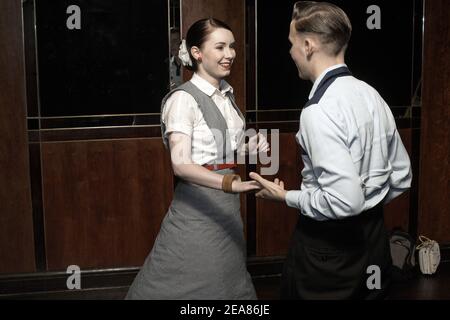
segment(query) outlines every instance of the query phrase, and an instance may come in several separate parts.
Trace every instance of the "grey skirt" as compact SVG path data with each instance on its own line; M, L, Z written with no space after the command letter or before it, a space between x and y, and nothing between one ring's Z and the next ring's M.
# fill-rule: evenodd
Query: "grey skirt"
M244 236L242 219L240 213L240 202L238 194L228 194L221 191L180 181L176 187L173 200L164 219L152 250L130 288L125 299L189 299L196 300L225 299L256 299L254 287L246 267L246 248ZM232 173L231 169L216 171L221 174Z

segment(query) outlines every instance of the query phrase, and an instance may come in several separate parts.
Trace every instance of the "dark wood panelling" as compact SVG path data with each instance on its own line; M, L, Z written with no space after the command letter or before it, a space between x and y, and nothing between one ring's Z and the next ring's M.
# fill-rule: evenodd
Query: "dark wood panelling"
M276 122L290 121L294 121L298 122L300 118L300 114L301 110L299 108L294 110L281 110L283 111L275 110L268 111L264 110L258 111L253 111L247 112L247 116L251 119L255 119L257 116L258 122L272 121L271 122L278 121Z
M234 89L237 104L243 113L246 109L246 95L245 72L246 68L245 61L245 52L246 48L245 43L245 1L239 0L182 0L182 37L185 38L188 28L196 21L200 19L212 17L223 21L231 27L236 43L236 57L232 69L230 77L226 79ZM190 73L186 72L184 76L185 79L190 79Z
M115 272L93 273L89 275L82 274L82 278L90 282L95 279L97 284L103 283L102 287L99 286L90 288L82 286L82 290L67 290L65 285L66 275L62 275L58 282L60 285L59 290L47 291L49 290L34 290L33 292L21 291L15 291L4 290L5 294L0 294L0 300L119 300L123 300L127 293L130 285L137 271L113 271ZM387 300L450 300L450 290L448 283L450 280L450 263L442 263L439 267L438 271L434 276L418 275L409 281L394 283L391 288ZM286 303L278 304L273 300L279 300L281 279L279 272L274 274L267 274L261 277L255 275L250 271L257 295L259 300L272 300L267 303L272 306L270 314L277 319L284 319L290 317L275 317L275 312L272 310L286 310ZM51 275L46 279L36 279L35 282L47 283L56 282L57 275ZM168 304L162 304L156 301L152 305L152 311L160 307L162 312L166 312ZM433 301L420 301L417 308L423 308L424 304L431 305ZM17 278L13 280L22 284L28 280ZM273 263L272 270L278 269L281 270L282 265L277 266ZM295 313L294 307L298 309L298 304L289 304ZM249 264L249 271L252 267L251 262ZM109 283L118 285L110 286ZM44 288L49 286L41 286ZM146 306L150 305L146 302Z
M420 128L411 128L411 136L412 140L411 144L411 159L413 175L412 185L410 191L410 199L409 222L409 232L412 236L416 238L418 229L417 227L418 215L418 195L419 191L420 169Z
M247 111L246 118L249 123L259 124L262 126L276 129L277 128L284 132L289 132L296 133L298 130L300 114L301 114L301 109L285 110L278 110L277 111L275 107L274 110L261 110L257 111L253 110ZM415 119L407 118L395 118L396 125L398 129L403 129L414 128L413 123Z
M82 140L114 139L133 138L142 138L161 137L161 130L159 125L150 126L144 125L142 126L105 127L87 128L44 129L40 130L29 130L28 134L30 142L34 142ZM274 112L272 116L272 112L249 112L245 115L248 122L247 127L260 127L270 129L278 129L282 132L287 133L297 133L299 125L299 111ZM409 119L396 119L398 129L411 128ZM256 116L270 122L259 121L255 123Z
M257 129L262 129L273 130L271 129L279 130L280 133L290 133L295 135L298 132L299 128L299 122L298 120L296 121L274 122L264 122L250 123L249 125Z
M67 278L70 276L65 271L45 272L39 272L27 274L11 274L4 277L0 276L0 298L5 294L14 294L25 293L29 294L34 292L57 291L67 290ZM136 266L132 268L116 268L112 269L81 270L81 289L90 290L96 288L128 286L131 284L139 270Z
M420 166L419 210L418 225L419 233L425 235L442 243L450 243L450 203L449 199L450 181L449 159L450 143L449 109L450 101L450 2L446 0L425 1L424 53L423 58L423 75L421 135Z
M21 1L13 0L1 0L0 5L0 41L1 45L0 56L0 181L0 273L21 272L31 272L35 270L32 217L27 137L26 132L26 100L24 62L22 15Z
M41 272L26 274L9 274L4 276L0 275L0 299L5 298L15 298L10 295L28 295L34 293L36 294L48 291L62 291L67 290L66 282L69 275L64 271L56 272ZM102 269L86 270L81 270L81 286L83 290L92 290L97 288L116 287L129 287L140 269L136 267L129 268ZM273 257L259 258L248 258L247 268L253 279L277 275L281 273L284 261L284 257ZM81 290L71 290L75 292Z
M410 191L407 191L401 195L390 202L384 206L384 210L385 224L388 230L391 230L395 228L399 228L405 231L409 231L409 221L410 195Z
M298 210L286 206L285 202L277 202L261 199L256 199L256 256L278 256L286 254L293 230L298 218ZM300 156L300 149L296 141L294 134L287 134L281 133L279 143L279 170L277 175L264 177L272 181L276 177L284 181L286 190L299 189L301 181L301 172L303 165ZM273 145L273 141L269 138L269 142ZM260 173L260 167L258 166L257 172Z
M37 130L29 131L29 141L32 142L60 141L81 140L115 139L132 138L146 138L161 137L161 129L159 125L155 126L144 126L122 127L79 128L63 129L41 130L40 132Z
M36 267L37 271L46 271L45 239L44 218L43 213L42 190L41 161L41 152L40 143L29 143L30 165L30 174L32 198L33 216L33 227L34 233L35 253Z
M172 198L173 188L173 175L168 154L159 138L98 141L48 142L42 144L42 167L46 249L48 270L61 270L72 264L85 268L96 268L134 266L140 266L151 249L163 218Z

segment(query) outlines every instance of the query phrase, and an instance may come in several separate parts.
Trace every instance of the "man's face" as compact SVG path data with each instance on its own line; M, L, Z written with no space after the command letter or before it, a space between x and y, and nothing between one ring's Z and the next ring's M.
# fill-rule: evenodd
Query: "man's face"
M300 78L306 80L310 80L308 69L309 64L306 57L304 36L296 32L294 21L291 21L290 28L289 36L289 40L291 44L290 55L297 67Z

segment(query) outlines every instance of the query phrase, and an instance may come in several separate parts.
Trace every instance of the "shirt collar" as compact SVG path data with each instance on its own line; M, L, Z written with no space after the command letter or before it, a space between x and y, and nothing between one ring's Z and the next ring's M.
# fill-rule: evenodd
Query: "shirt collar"
M232 92L233 94L233 89L230 84L225 81L226 80L221 80L220 85L220 91L213 86L213 85L196 73L194 73L190 81L195 85L203 92L207 95L211 97L215 92L218 92L225 96L228 91Z
M327 73L335 69L342 67L346 67L348 65L344 64L337 64L330 67L323 71L320 75L315 81L309 95L309 99L311 99L314 95L317 88L321 81L325 76Z

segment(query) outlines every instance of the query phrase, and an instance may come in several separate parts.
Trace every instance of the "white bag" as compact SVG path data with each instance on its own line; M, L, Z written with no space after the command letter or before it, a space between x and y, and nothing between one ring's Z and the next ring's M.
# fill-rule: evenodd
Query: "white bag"
M430 275L435 273L440 262L440 251L439 244L435 241L428 238L424 236L420 236L419 239L421 243L417 246L420 269L422 273Z

